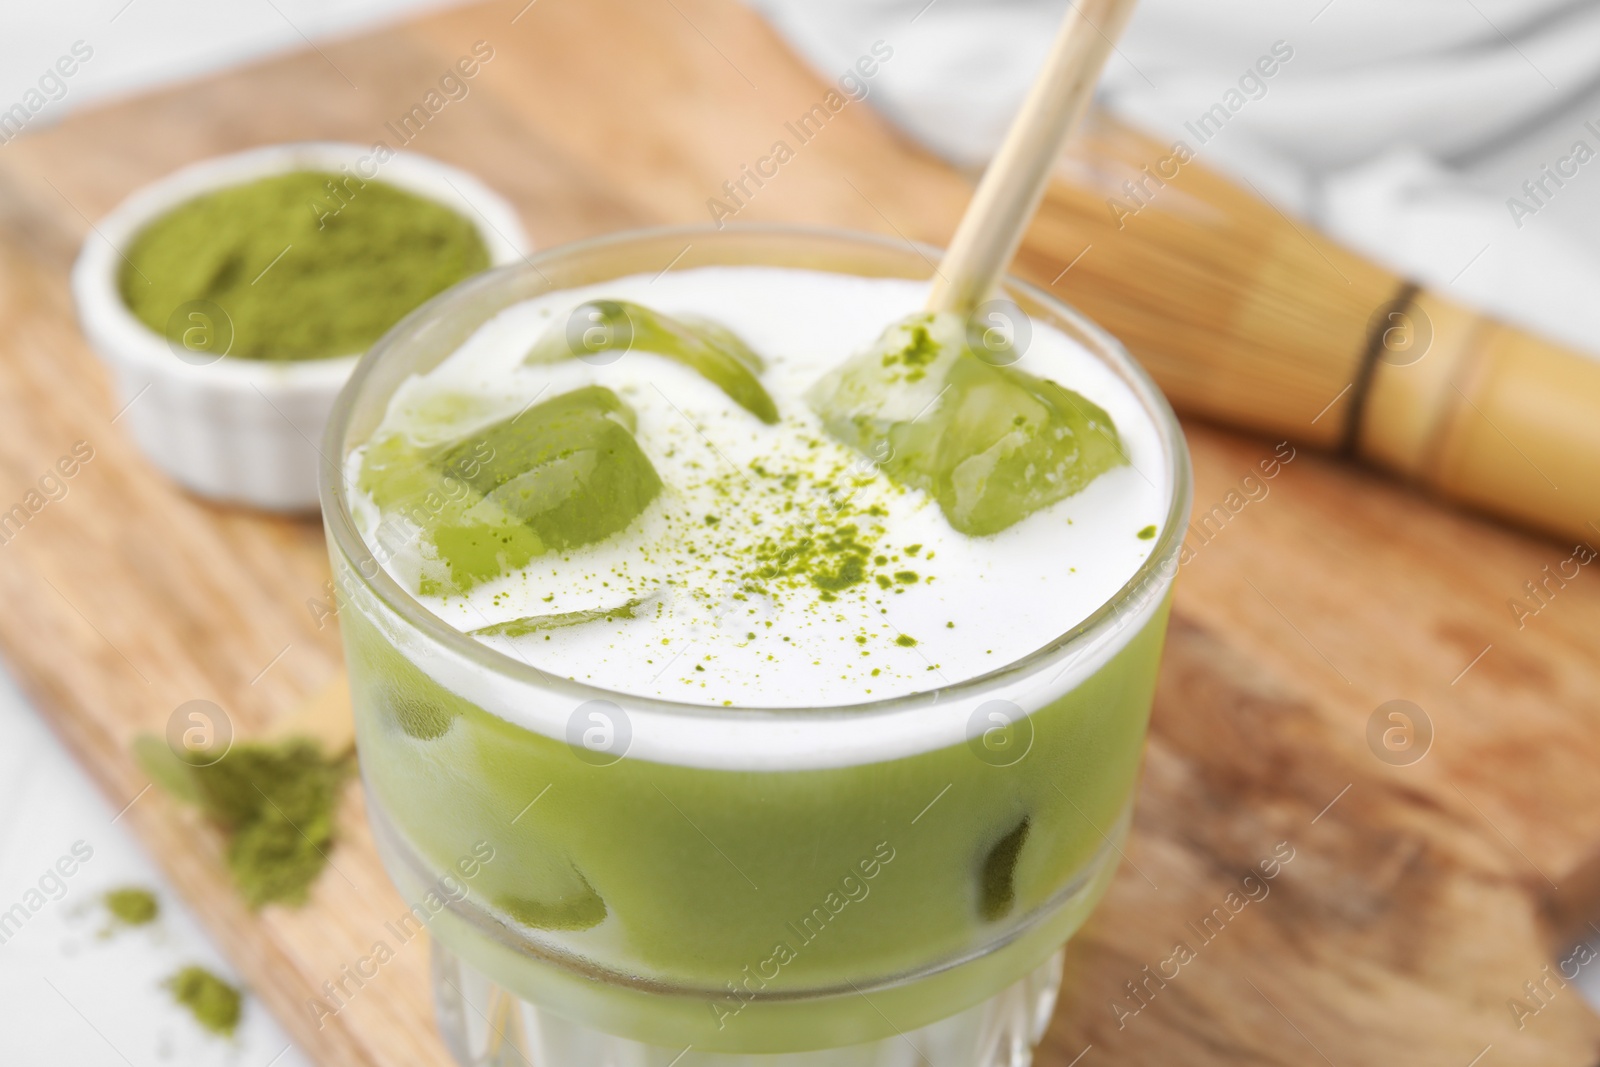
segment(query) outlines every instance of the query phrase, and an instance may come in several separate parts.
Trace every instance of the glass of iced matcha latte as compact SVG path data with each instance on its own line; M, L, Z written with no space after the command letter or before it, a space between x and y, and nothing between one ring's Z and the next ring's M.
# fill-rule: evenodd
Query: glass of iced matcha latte
M433 936L436 1003L446 1040L463 1064L1015 1067L1026 1064L1054 1006L1062 947L1109 884L1126 834L1189 494L1188 457L1171 409L1115 341L1045 293L1014 281L972 317L921 314L935 253L876 238L810 229L659 230L572 245L463 283L412 314L367 355L344 393L328 431L323 496L371 822L389 873Z

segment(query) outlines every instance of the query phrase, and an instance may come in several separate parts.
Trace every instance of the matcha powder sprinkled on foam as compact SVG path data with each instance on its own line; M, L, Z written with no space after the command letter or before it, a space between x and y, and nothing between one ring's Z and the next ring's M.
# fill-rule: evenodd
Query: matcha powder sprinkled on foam
M242 994L238 989L205 968L197 965L190 965L168 978L164 984L176 1002L189 1010L200 1025L214 1034L230 1038L234 1033L242 1015Z
M302 360L361 353L412 309L453 284L487 268L490 256L473 222L450 208L382 182L336 173L297 171L230 187L187 201L150 224L132 240L119 279L120 294L135 316L152 329L181 344L192 323L180 310L189 301L209 301L222 309L230 326L218 324L228 356L265 360Z

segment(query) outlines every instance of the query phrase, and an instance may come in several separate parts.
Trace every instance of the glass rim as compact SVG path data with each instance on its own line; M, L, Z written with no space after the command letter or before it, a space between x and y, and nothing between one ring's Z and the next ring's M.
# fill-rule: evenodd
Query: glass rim
M357 529L349 507L345 473L345 438L359 393L386 355L420 325L513 275L543 272L538 268L609 247L669 238L711 242L723 237L804 239L868 247L891 253L913 252L931 266L943 257L943 250L923 243L841 228L793 224L713 224L705 223L633 229L554 246L458 283L406 315L365 353L336 399L324 433L319 466L322 513L327 536L354 571L355 581L408 626L476 666L530 686L588 701L623 703L631 710L687 717L748 719L758 717L814 722L829 717L856 719L940 702L1030 674L1043 665L1091 646L1115 627L1125 609L1153 591L1163 592L1176 572L1176 560L1185 534L1192 491L1192 471L1186 443L1175 413L1155 382L1119 341L1078 310L1036 286L1008 274L1001 279L999 291L1023 296L1070 324L1133 391L1154 424L1169 466L1171 484L1166 514L1149 556L1114 594L1074 626L1031 651L989 671L956 682L894 696L815 708L699 704L616 690L552 674L483 643L450 625L405 590L378 560ZM551 283L544 291L555 292L562 288ZM359 564L371 561L371 575Z

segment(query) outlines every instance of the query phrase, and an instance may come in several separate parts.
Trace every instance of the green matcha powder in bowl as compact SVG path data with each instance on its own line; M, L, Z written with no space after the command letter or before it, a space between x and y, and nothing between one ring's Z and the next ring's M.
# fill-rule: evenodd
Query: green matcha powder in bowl
M334 400L364 350L409 312L461 279L523 257L530 247L515 210L471 175L423 156L374 145L306 143L265 147L188 166L138 191L92 228L74 268L72 286L82 331L114 376L116 416L151 460L182 485L204 497L278 511L309 511L317 508L317 446Z

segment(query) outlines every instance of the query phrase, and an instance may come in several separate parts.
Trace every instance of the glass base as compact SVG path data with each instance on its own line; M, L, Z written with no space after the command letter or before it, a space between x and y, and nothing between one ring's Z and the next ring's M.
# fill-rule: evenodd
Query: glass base
M432 941L433 986L439 1026L445 1042L461 1067L1027 1067L1052 1015L1061 981L1063 952L1059 950L1021 980L976 1006L916 1030L878 1041L848 1047L779 1054L728 1054L650 1045L590 1029L515 997L436 941Z

